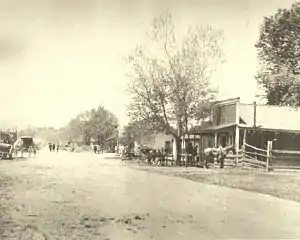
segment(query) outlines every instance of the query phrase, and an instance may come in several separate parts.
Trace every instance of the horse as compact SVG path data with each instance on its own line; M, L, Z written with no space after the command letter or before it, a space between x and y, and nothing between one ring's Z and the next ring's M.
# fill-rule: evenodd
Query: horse
M208 164L209 162L214 163L214 159L216 158L217 159L217 163L220 163L220 168L223 168L224 166L224 161L229 151L233 151L233 153L235 153L235 149L234 146L231 146L223 148L222 146L217 147L219 148L214 147L212 148L208 148L204 149L205 163L205 167L208 168Z
M23 157L23 151L24 153L23 144L23 140L18 140L12 145L11 152L10 154L16 158L18 157L18 153L21 152L22 159Z

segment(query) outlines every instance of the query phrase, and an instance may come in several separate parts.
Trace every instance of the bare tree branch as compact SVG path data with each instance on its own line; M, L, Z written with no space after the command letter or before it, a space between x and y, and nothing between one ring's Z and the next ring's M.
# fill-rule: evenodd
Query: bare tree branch
M133 72L130 76L131 80L130 91L132 95L132 102L129 108L131 116L137 119L143 119L148 121L155 126L170 133L175 137L178 138L187 132L189 121L200 116L204 116L207 112L203 106L208 105L209 101L214 98L216 92L210 85L210 81L211 74L217 64L222 58L221 43L222 45L222 33L213 29L209 26L203 27L189 28L187 35L183 39L180 44L175 37L174 25L172 21L172 15L169 13L165 13L153 19L150 32L148 35L153 44L150 51L146 52L147 48L137 48L134 54L127 59ZM176 125L175 129L172 124Z

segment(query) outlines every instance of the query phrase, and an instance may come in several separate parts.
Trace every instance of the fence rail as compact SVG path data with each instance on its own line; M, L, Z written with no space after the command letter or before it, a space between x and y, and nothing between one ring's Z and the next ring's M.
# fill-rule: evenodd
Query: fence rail
M296 155L300 155L300 151L288 150L272 150L273 153L280 154L287 154Z
M245 167L264 168L267 170L265 171L269 171L269 162L271 154L271 144L272 143L268 142L268 146L267 150L258 148L246 143L244 143L242 152L243 152L242 166ZM247 146L247 151L246 149Z
M244 143L244 145L253 149L257 151L259 151L267 153L267 150L258 148L246 143Z
M265 171L274 170L278 170L282 169L283 170L287 169L300 170L300 151L288 150L272 150L272 141L268 141L268 146L266 150L255 147L250 145L251 144L244 143L243 150L243 166L258 167L267 169Z
M300 151L288 150L273 150L272 153L272 160L271 158L272 164L272 169L276 170L285 169L290 169L299 170L300 168Z
M264 157L268 157L267 156L266 154L263 154L255 152L244 151L244 154L252 155Z
M289 169L294 170L300 170L300 165L298 166L292 166L284 165L282 166L270 166L270 169L275 170L285 170Z

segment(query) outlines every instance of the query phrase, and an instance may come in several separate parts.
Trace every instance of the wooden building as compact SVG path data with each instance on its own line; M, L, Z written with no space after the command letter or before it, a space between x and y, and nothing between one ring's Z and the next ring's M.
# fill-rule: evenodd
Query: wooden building
M210 115L206 121L201 123L202 124L198 126L194 126L183 138L182 147L184 153L186 148L187 150L189 145L195 148L197 146L199 155L203 158L203 152L205 148L212 147L217 147L218 145L227 146L231 146L235 145L237 151L241 145L241 135L239 125L239 98L234 98L222 101L218 101L213 103Z
M184 145L190 144L199 146L201 152L208 147L215 147L220 145L224 146L234 146L238 153L244 142L260 148L266 149L267 141L274 141L273 146L274 149L291 150L300 151L300 108L284 106L258 105L256 103L250 104L245 104L240 102L240 98L235 98L213 103L209 120L199 126L194 127L184 138Z

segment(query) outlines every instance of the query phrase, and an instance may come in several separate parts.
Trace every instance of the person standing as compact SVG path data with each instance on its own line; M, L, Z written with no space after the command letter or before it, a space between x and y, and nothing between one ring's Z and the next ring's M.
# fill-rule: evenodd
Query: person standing
M57 144L56 146L56 150L58 153L59 149L59 144Z
M55 151L56 147L55 149L56 146L53 142L52 147L53 152L55 152Z
M51 153L52 150L52 143L49 143L49 149Z

